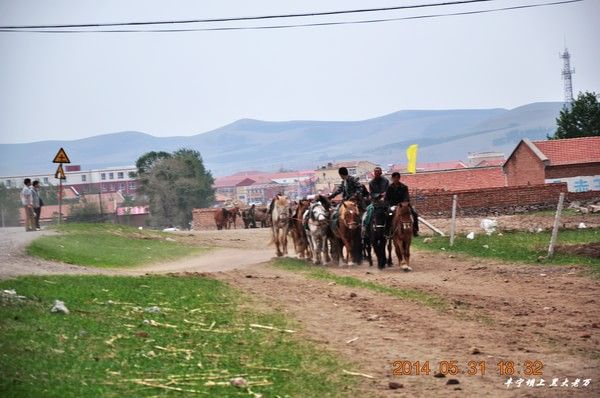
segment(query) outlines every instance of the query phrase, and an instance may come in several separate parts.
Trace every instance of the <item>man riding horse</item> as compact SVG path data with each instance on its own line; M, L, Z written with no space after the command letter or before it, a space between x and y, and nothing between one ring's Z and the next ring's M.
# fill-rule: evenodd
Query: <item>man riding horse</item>
M383 196L386 192L389 186L389 181L383 175L381 167L376 167L374 170L374 177L369 183L369 190L372 202L378 198Z
M364 199L365 189L357 177L350 176L346 167L340 167L337 173L341 176L342 181L335 191L328 196L329 200L333 199L336 195L342 194L342 201L350 200L355 199L362 212L365 208L364 203Z
M410 202L408 186L400 182L400 173L395 171L392 175L392 184L389 185L385 194L385 198L387 202L390 207L396 206L403 202ZM415 237L418 236L419 226L418 215L412 206L409 203L409 208L412 215L413 221L413 233Z

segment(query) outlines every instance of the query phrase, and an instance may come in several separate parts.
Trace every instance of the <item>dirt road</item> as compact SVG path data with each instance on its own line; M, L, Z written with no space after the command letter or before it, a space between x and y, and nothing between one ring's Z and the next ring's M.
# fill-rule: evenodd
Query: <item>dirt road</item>
M273 255L273 248L265 248L269 232L263 229L178 233L179 239L218 247L213 251L171 263L157 264L129 270L98 270L42 262L28 258L21 251L27 239L0 232L0 246L11 253L1 256L3 275L7 259L13 262L8 268L18 273L34 272L37 265L43 272L82 273L104 273L134 275L149 272L209 272L252 296L254 305L288 314L296 322L301 336L353 363L349 370L372 375L374 379L365 379L359 395L414 397L587 397L600 396L600 309L599 305L600 281L592 278L580 267L511 264L495 261L417 251L413 256L414 273L402 273L397 266L383 271L365 266L350 268L327 267L331 272L394 287L420 290L440 297L448 303L448 309L442 310L363 289L340 286L274 267L265 262ZM515 387L507 388L503 384L509 377L500 375L498 364L514 362L514 380L524 377L526 361L541 361L543 376L534 376L537 384L543 378L547 386L556 377L561 385L567 378L571 384L578 378L580 387ZM394 361L430 362L430 375L412 375L394 376ZM469 361L475 361L478 367L477 375L459 374L442 378L432 377L442 361L456 361L462 372L467 372ZM402 388L391 390L388 382L402 383ZM581 387L582 379L592 379L591 386ZM450 379L456 379L459 384L447 384ZM481 365L486 367L485 375L481 375Z
M106 269L80 266L48 261L29 256L25 252L25 246L35 238L52 233L48 231L26 232L21 228L0 228L0 279L10 278L22 275L77 274L129 275L134 276L155 273L186 272L211 272L224 271L244 267L269 260L273 256L270 251L263 249L241 248L226 248L222 246L198 255L186 257L172 261L150 264L138 267L123 269Z

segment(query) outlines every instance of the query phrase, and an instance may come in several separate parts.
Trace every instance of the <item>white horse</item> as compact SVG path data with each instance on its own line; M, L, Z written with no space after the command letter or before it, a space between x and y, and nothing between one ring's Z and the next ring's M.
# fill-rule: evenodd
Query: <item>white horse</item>
M271 243L275 243L277 256L280 257L288 254L287 249L287 238L289 226L289 221L291 214L290 202L287 196L279 195L274 198L272 203L271 226L272 236Z
M327 233L329 226L329 220L328 213L322 203L318 202L315 202L306 210L303 218L307 219L308 227L307 236L313 255L313 260L316 265L322 264L322 252L325 258L325 263L329 263L330 259L327 242Z

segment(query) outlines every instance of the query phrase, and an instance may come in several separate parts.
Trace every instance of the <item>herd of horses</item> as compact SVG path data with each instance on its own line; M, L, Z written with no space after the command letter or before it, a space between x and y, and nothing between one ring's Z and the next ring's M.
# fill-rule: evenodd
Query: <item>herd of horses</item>
M237 228L237 218L241 217L244 224L245 228L268 227L271 225L270 219L267 208L244 209L242 212L238 206L230 208L222 208L216 211L214 215L215 224L218 230L234 228Z
M408 202L389 208L384 200L375 201L369 218L365 220L356 201L350 200L342 201L335 209L323 196L313 201L304 199L293 205L287 196L277 195L271 203L271 243L275 243L277 256L287 256L287 238L289 233L292 237L295 250L299 257L311 261L317 265L328 263L339 265L341 260L346 265L360 264L365 260L373 266L372 249L375 253L379 269L392 265L392 246L394 247L398 260L403 270L410 271L410 249L413 233L413 222Z
M277 195L272 201L269 208L256 208L240 211L240 207L224 208L215 211L214 218L218 230L236 228L236 219L241 216L246 228L257 227L271 227L271 244L275 244L277 256L287 256L288 234L292 237L295 250L299 258L311 261L317 265L331 263L338 265L342 262L349 265L360 264L365 260L373 266L372 250L374 252L380 269L392 265L392 247L394 248L399 262L404 270L410 271L410 249L413 233L413 222L408 202L389 208L384 200L374 201L370 217L366 218L355 200L341 201L336 210L326 198L318 197L313 200L303 199L296 203L292 202L287 196Z

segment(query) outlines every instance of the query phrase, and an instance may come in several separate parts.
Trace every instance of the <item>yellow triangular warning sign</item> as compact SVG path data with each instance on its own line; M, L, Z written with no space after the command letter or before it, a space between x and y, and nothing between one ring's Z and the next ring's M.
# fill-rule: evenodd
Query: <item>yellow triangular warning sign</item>
M54 158L53 163L71 163L66 153L62 147L61 147L58 152Z
M62 164L59 164L59 165L55 173L55 178L57 179L66 180L66 176L63 169Z

